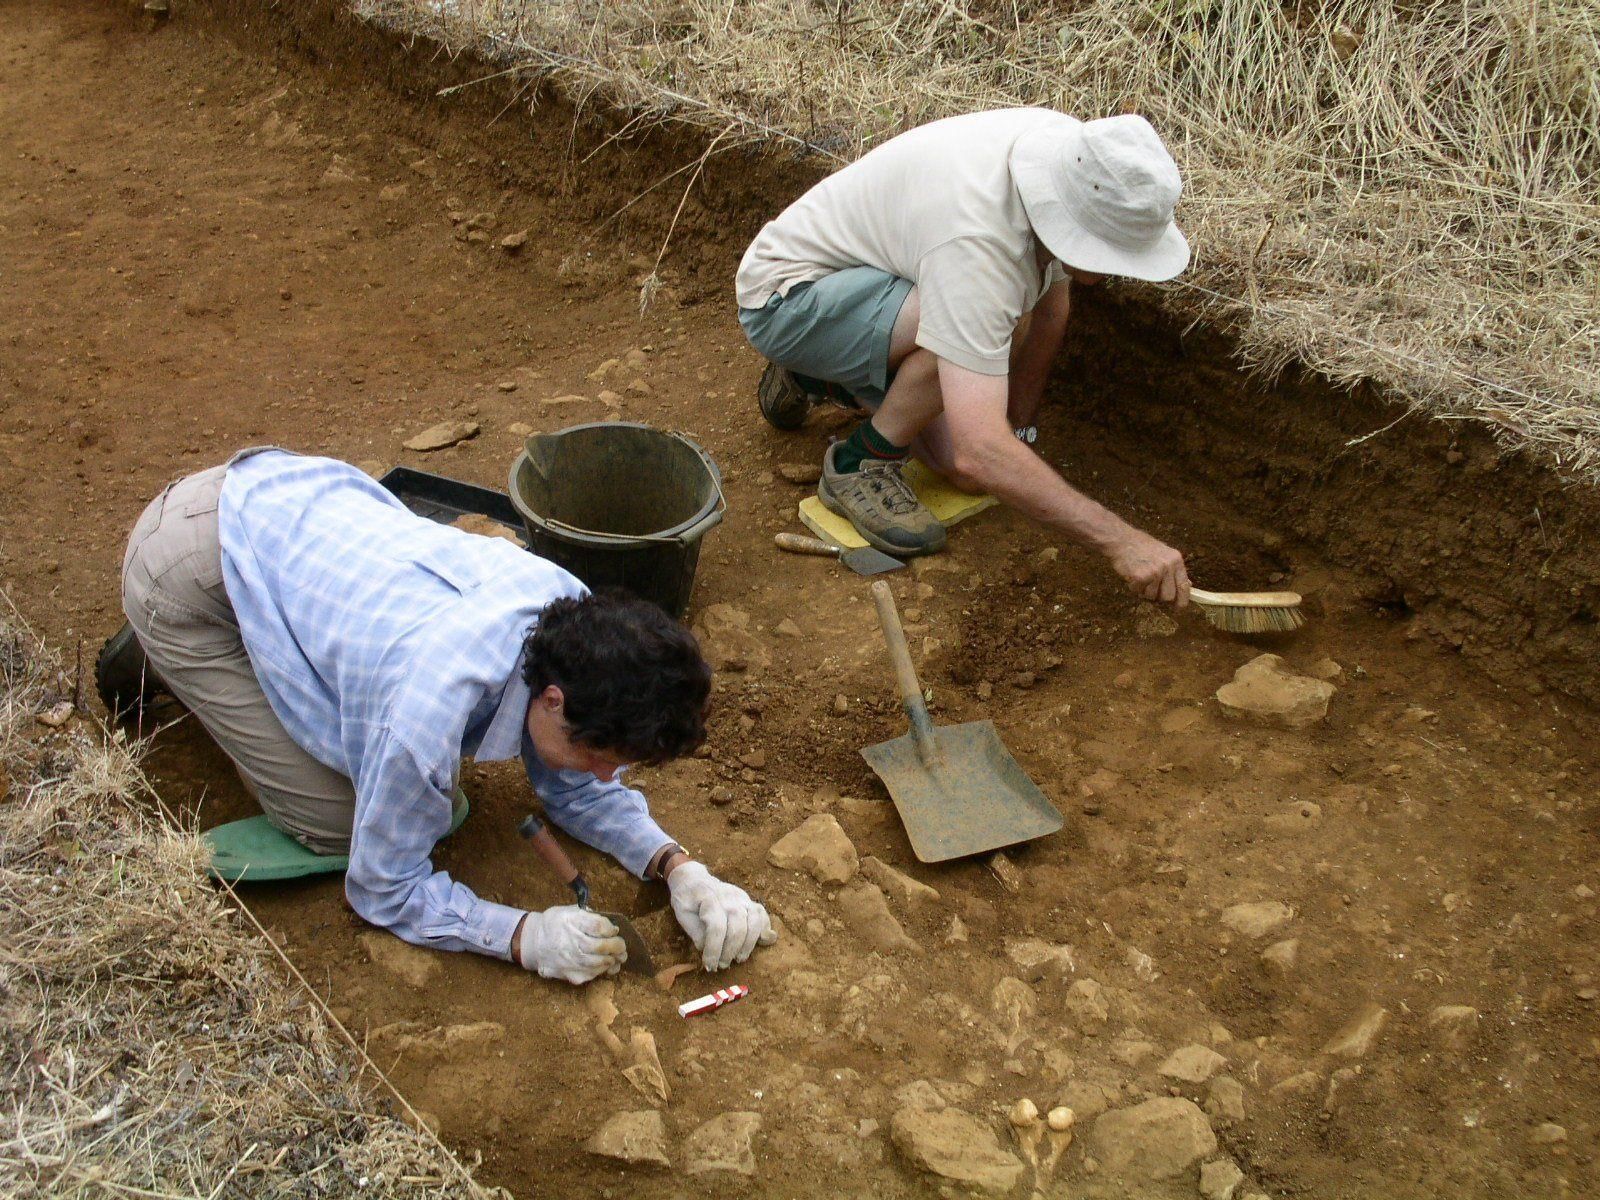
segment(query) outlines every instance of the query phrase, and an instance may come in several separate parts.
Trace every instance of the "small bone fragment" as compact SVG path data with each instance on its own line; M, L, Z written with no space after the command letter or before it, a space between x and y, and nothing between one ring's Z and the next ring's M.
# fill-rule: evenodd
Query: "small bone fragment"
M1031 1099L1021 1098L1010 1109L1009 1118L1014 1134L1025 1159L1037 1172L1039 1165L1038 1151L1044 1132L1037 1107Z

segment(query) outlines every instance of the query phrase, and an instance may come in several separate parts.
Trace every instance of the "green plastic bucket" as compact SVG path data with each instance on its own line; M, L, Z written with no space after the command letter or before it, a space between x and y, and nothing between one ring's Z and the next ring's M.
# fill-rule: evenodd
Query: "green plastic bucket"
M554 433L531 435L510 470L508 493L527 530L530 549L569 570L592 589L616 585L653 602L680 618L687 610L703 536L723 518L725 507L719 471L707 453L687 437L631 422L601 422L570 427Z

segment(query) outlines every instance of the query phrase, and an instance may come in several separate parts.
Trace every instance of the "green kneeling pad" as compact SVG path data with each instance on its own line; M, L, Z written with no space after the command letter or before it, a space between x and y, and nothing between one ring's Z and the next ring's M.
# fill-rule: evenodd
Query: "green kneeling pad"
M211 850L210 875L231 883L273 881L344 872L350 863L348 854L324 855L313 852L271 824L265 814L225 824L204 832L201 836ZM459 796L446 837L458 830L470 811L465 796Z

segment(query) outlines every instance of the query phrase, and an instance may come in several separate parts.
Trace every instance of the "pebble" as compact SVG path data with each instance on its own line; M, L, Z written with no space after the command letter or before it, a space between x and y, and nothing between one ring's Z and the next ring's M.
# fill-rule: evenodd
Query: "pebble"
M1286 728L1303 728L1325 719L1335 689L1332 684L1292 672L1279 655L1263 654L1238 668L1232 681L1217 690L1216 697L1226 714Z
M1297 964L1299 939L1288 939L1271 944L1260 956L1264 964L1280 975L1287 976L1293 972Z
M627 392L642 396L647 396L653 394L653 387L645 380L636 378L630 381L626 386Z
M1262 823L1267 830L1276 834L1292 835L1308 831L1314 828L1320 823L1322 812L1320 805L1309 801L1296 801L1285 805L1282 810L1266 816Z
M1247 938L1258 939L1276 930L1294 918L1295 910L1288 905L1277 901L1259 901L1230 906L1221 912L1220 919L1223 925Z
M1561 1125L1551 1122L1545 1122L1536 1126L1530 1133L1529 1140L1532 1145L1553 1146L1565 1143L1568 1137L1567 1130Z
M1244 1177L1243 1173L1233 1161L1226 1158L1203 1163L1200 1174L1200 1192L1204 1200L1232 1200Z
M654 1109L643 1111L620 1112L609 1118L584 1144L584 1149L590 1153L631 1163L650 1163L662 1166L671 1166L666 1154L666 1137L662 1115Z
M508 253L514 254L520 251L526 243L528 237L529 229L524 229L505 235L499 242L500 248Z
M419 452L427 452L449 447L478 436L480 425L473 421L446 421L435 425L412 437L404 443L406 449Z
M592 382L604 382L616 370L622 365L620 359L612 358L604 360L594 369L587 374L586 378Z
M774 844L767 853L768 862L781 869L806 871L820 883L843 884L855 875L859 864L856 850L837 819L830 814L815 814Z
M1005 854L997 852L989 857L986 864L1007 893L1014 895L1020 894L1023 884L1022 872Z
M800 485L814 485L821 479L821 465L802 463L781 463L776 468L776 475L789 482Z
M1004 1195L1014 1189L1024 1176L1025 1166L1015 1155L1000 1146L991 1127L961 1109L902 1107L891 1118L891 1138L897 1150L911 1164L940 1177L996 1195Z
M740 754L739 761L746 767L757 770L765 769L767 762L764 750L756 748Z
M966 926L959 916L952 916L951 923L944 940L948 944L958 944L967 942L970 937Z
M849 702L846 696L842 693L837 693L832 704L832 709L835 715L842 716L847 715L849 711Z
M516 437L526 438L534 433L534 428L530 425L524 422L515 422L507 426L507 432Z
M1215 1152L1218 1142L1206 1116L1192 1101L1175 1097L1157 1097L1135 1106L1106 1112L1096 1119L1093 1130L1093 1142L1101 1168L1111 1174L1134 1182L1172 1179L1188 1171L1196 1162Z
M749 1176L755 1173L755 1160L752 1142L762 1123L758 1112L734 1111L720 1114L703 1123L690 1134L684 1143L684 1166L688 1174L696 1175L714 1172L728 1172Z
M869 948L884 953L904 952L921 953L921 946L908 935L888 907L884 893L874 884L861 879L840 890L837 897L844 921Z
M718 806L725 806L731 803L737 798L734 790L724 785L720 785L711 789L709 798L712 804Z
M1363 1058L1376 1043L1388 1022L1388 1010L1375 1003L1368 1003L1345 1024L1323 1048L1324 1053L1338 1057L1353 1058Z
M861 859L860 865L863 874L873 881L887 894L894 897L897 902L908 907L914 907L926 902L937 903L940 899L940 893L935 889L883 862L877 858L869 855Z
M1227 1059L1209 1047L1195 1043L1181 1047L1173 1052L1157 1069L1162 1076L1193 1084L1205 1083L1226 1066Z
M517 391L519 384L514 380L502 380L497 383L498 390L503 393L512 393Z
M1343 667L1331 658L1323 657L1309 667L1307 673L1313 677L1322 680L1331 680L1343 675Z

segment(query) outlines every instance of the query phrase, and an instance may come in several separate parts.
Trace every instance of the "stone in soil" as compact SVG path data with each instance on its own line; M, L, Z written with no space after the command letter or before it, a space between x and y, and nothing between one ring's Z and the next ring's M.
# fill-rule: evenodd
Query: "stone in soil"
M902 951L919 954L921 949L918 943L908 935L889 909L883 893L875 884L859 880L837 893L843 920L857 935L867 948L884 953Z
M614 1113L584 1144L584 1149L590 1153L631 1163L648 1163L663 1166L671 1166L666 1154L666 1138L663 1120L659 1111L653 1110Z
M1209 1047L1198 1044L1190 1044L1175 1050L1158 1068L1158 1073L1165 1077L1192 1084L1204 1083L1226 1066L1226 1058Z
M1025 1166L1015 1155L1001 1147L991 1128L966 1112L954 1108L930 1109L905 1107L896 1112L891 1121L891 1138L896 1148L912 1165L951 1181L999 1196L1012 1191L1023 1177Z
M837 819L830 814L823 813L812 816L773 845L767 855L768 862L781 869L806 871L822 884L844 884L856 874L858 866L857 852Z
M734 1111L721 1114L703 1123L690 1134L684 1144L685 1168L688 1174L695 1175L713 1172L730 1172L748 1176L756 1172L752 1140L761 1127L761 1115L747 1111Z
M1368 1003L1352 1017L1324 1047L1323 1052L1337 1057L1354 1058L1364 1057L1376 1043L1387 1023L1389 1010L1375 1003Z
M1245 1118L1244 1090L1242 1085L1230 1076L1222 1075L1212 1079L1209 1086L1205 1106L1206 1113L1215 1120L1227 1125L1241 1121Z
M1006 938L1004 944L1006 954L1017 967L1026 981L1035 982L1048 977L1060 978L1075 971L1075 965L1071 946L1051 943L1035 938Z
M358 936L369 958L374 964L413 988L420 989L432 983L442 972L438 952L412 945L387 932L365 931Z
M775 468L778 476L791 483L802 485L814 485L819 481L821 474L821 468L819 464L799 463L782 463Z
M939 901L940 895L937 890L907 875L873 856L861 858L861 869L864 874L900 904L910 908L924 903L934 903Z
M1274 931L1293 919L1296 910L1281 902L1275 901L1261 901L1234 905L1224 910L1220 917L1221 922L1230 929L1250 939L1257 939Z
M1101 1166L1109 1175L1132 1182L1168 1180L1183 1174L1197 1162L1216 1151L1218 1141L1204 1113L1191 1101L1174 1097L1158 1097L1135 1106L1106 1112L1095 1121L1092 1140Z
M1216 697L1226 714L1284 728L1304 728L1325 718L1334 689L1333 684L1290 671L1281 657L1274 654L1263 654L1238 668L1232 681L1217 690Z
M1074 982L1068 990L1064 1000L1064 1005L1070 1018L1080 1031L1091 1034L1099 1032L1108 1020L1109 1012L1102 985L1091 979L1081 979Z
M1320 823L1322 814L1321 806L1311 801L1296 801L1283 806L1280 810L1265 817L1262 823L1265 829L1276 834L1292 835L1310 831Z
M1476 1008L1468 1005L1441 1005L1431 1009L1428 1020L1429 1028L1438 1044L1443 1048L1458 1051L1467 1048L1475 1035L1480 1015Z
M521 250L527 241L529 230L523 229L506 235L501 239L499 244L501 248L509 253L515 253Z
M1200 1192L1204 1200L1232 1200L1244 1177L1243 1173L1233 1161L1225 1158L1203 1164L1200 1175Z
M412 437L404 443L405 448L417 452L429 452L449 447L478 436L480 425L473 421L458 420L441 422Z
M1567 1130L1561 1125L1551 1122L1545 1122L1536 1126L1530 1134L1529 1139L1531 1144L1539 1146L1558 1146L1563 1144L1567 1141L1568 1135Z
M1285 977L1293 973L1298 959L1299 939L1288 939L1271 944L1260 956L1265 966L1275 974Z

